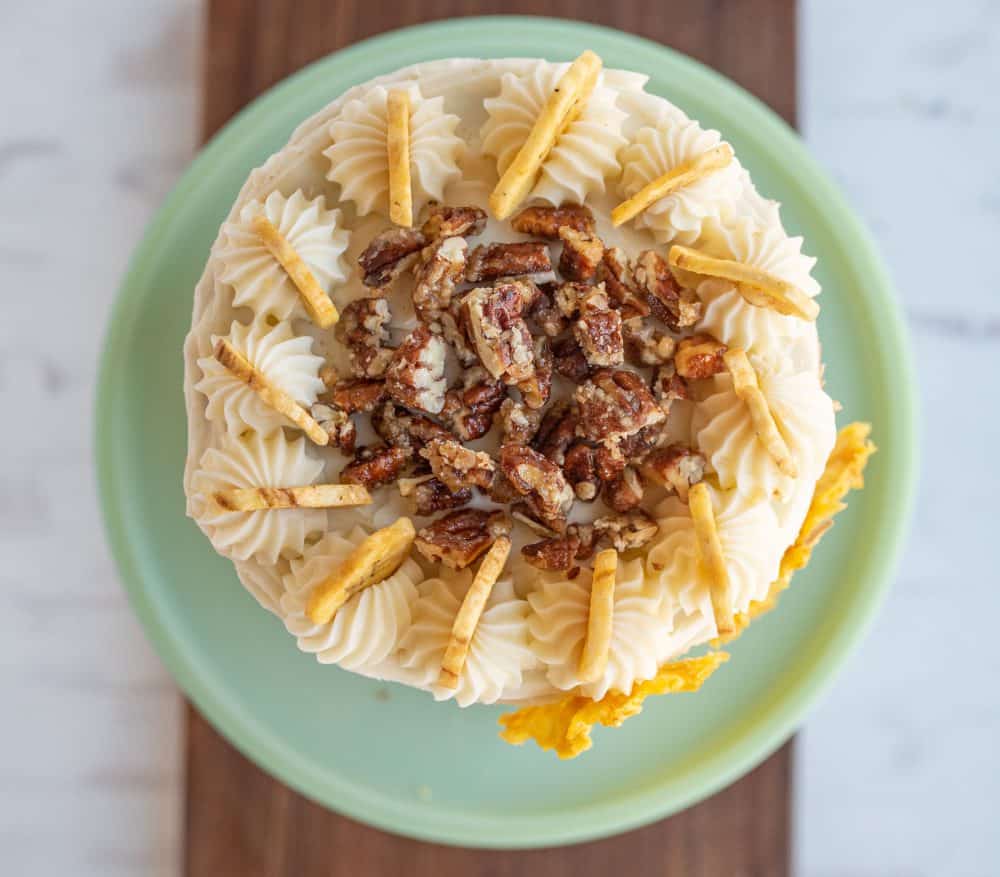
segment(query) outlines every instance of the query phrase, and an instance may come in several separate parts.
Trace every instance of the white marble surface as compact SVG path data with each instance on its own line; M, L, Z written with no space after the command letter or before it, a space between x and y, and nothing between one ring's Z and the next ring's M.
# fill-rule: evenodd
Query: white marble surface
M197 134L200 13L198 0L39 0L4 4L0 48L0 261L4 306L0 327L0 408L20 424L0 437L0 809L0 871L21 875L173 875L179 873L181 764L178 696L131 616L103 540L94 494L90 416L97 351L113 293L143 224L194 152ZM924 467L915 531L896 587L867 644L850 663L802 733L798 753L796 872L810 877L994 875L1000 855L998 768L1000 643L986 622L1000 608L999 577L984 548L998 518L987 513L1000 470L989 450L1000 438L993 370L1000 364L1000 317L997 274L972 265L1000 245L1000 5L989 0L954 0L948 3L805 0L802 21L802 118L807 138L875 230L896 277L913 333L923 393ZM63 310L38 338L36 313L49 295ZM951 265L931 258L934 244L961 248ZM972 634L960 649L935 647L962 632ZM23 423L52 424L25 438Z

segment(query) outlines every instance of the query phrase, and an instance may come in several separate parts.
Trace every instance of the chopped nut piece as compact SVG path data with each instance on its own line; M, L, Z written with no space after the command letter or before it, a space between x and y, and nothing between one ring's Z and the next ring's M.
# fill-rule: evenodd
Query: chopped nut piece
M427 417L412 413L390 401L388 401L371 413L372 428L388 444L406 451L412 458L416 458L420 450L431 441L452 439L453 435L444 427Z
M592 288L589 284L577 282L567 282L558 286L554 292L554 301L556 306L565 317L573 319L579 312L582 301Z
M625 346L625 354L629 361L641 366L663 365L673 357L677 345L672 337L656 329L653 325L643 322L638 317L623 322L622 333Z
M431 478L415 487L413 492L416 508L416 514L420 516L429 516L437 512L462 507L470 502L473 494L470 488L463 488L457 491L452 491L440 480L436 478Z
M563 244L559 265L560 272L565 279L575 281L590 281L594 276L605 252L602 240L591 233L581 232L569 227L561 227L558 232Z
M476 509L462 509L447 514L418 532L414 544L418 551L430 561L439 561L452 569L464 569L482 555L497 538L510 532L510 521L503 512L492 512Z
M378 289L385 288L414 262L420 250L428 244L428 238L420 232L409 228L391 228L375 236L358 258L365 286Z
M625 468L628 462L623 445L632 437L623 437L605 441L596 448L594 457L597 474L601 482L616 479Z
M566 527L566 517L573 502L574 494L558 466L538 453L522 445L503 445L500 451L500 468L516 491L525 498L530 509L545 523L561 533Z
M583 205L565 204L559 207L537 206L525 208L510 220L514 230L521 233L553 240L559 239L560 228L567 227L577 231L590 234L594 231L594 218L590 209Z
M442 337L453 349L459 361L463 367L468 367L478 362L478 356L469 338L467 323L462 305L464 298L453 298L450 308L440 314L439 319Z
M433 414L439 413L443 407L446 388L445 369L446 345L440 337L431 333L426 326L421 325L413 331L397 350L386 372L386 388L391 398L405 406Z
M465 240L459 237L449 237L440 240L424 249L415 268L415 283L413 291L413 305L418 318L436 332L443 333L442 316L449 311L457 284L463 281L467 247Z
M328 434L330 438L329 444L339 448L347 453L353 453L356 439L356 429L347 412L341 408L319 403L315 403L310 410L312 416Z
M573 328L574 335L588 363L595 366L609 366L621 364L624 359L624 349L621 314L612 308L603 286L597 286L588 291L580 302L580 316Z
M615 511L621 513L629 513L640 506L644 495L643 487L636 471L629 465L614 478L605 483L603 494L604 502Z
M472 450L452 440L434 440L419 452L429 463L434 474L452 491L458 491L465 487L477 486L485 490L489 488L493 482L496 465L491 457L484 452Z
M590 376L591 368L584 353L575 337L567 337L553 343L554 370L576 384L581 384Z
M669 410L671 403L676 400L689 399L689 391L685 380L677 374L673 361L666 363L658 368L654 376L652 385L654 396L665 412Z
M580 544L576 554L576 559L581 561L586 560L592 556L597 546L597 534L592 523L573 523L568 526L566 532L567 536L578 538Z
M639 548L648 543L656 534L658 527L657 522L644 512L640 510L621 515L616 515L600 518L594 522L594 528L599 540L609 541L617 551L622 552Z
M724 357L728 347L707 334L697 334L680 340L678 344L674 364L678 375L689 380L706 379L727 370Z
M394 354L386 345L391 341L387 325L391 317L388 302L382 297L357 299L346 306L336 329L336 335L349 349L352 372L357 378L381 378Z
M620 438L634 433L645 427L664 420L665 415L652 396L640 376L633 372L622 369L601 369L575 391L574 397L579 409L579 422L577 430L581 436L596 441Z
M493 377L509 384L514 384L532 377L534 370L534 352L531 335L521 315L524 301L518 282L508 282L489 288L475 288L462 299L462 311L470 337L482 363Z
M444 408L441 413L442 418L451 424L453 430L458 437L465 441L475 440L486 434L492 426L494 414L498 411L506 396L506 389L502 383L493 379L483 367L476 367L464 372L463 387L449 390L446 395Z
M487 218L485 211L473 206L450 206L432 203L429 208L427 217L420 231L429 239L435 239L460 236L469 237L481 234L485 229Z
M648 250L640 254L635 273L636 280L647 294L647 300L654 314L675 331L695 324L701 316L702 304L693 290L681 288L672 274L668 262L654 251Z
M500 408L500 416L502 439L502 443L529 444L535 436L541 423L542 414L540 409L532 409L523 403L507 397L503 402Z
M565 478L572 488L577 498L585 502L590 502L596 499L600 486L600 480L596 470L595 449L582 443L578 443L573 445L566 451L564 463L562 467Z
M369 413L387 398L387 393L384 381L359 379L341 382L331 387L329 391L320 397L320 401L342 409L349 414L360 412Z
M381 446L379 447L362 447L357 449L354 459L341 471L340 480L344 483L360 484L370 489L393 482L400 476L409 463L409 455L400 448Z
M624 437L618 441L618 448L626 461L631 464L642 461L649 452L664 445L667 433L665 421L648 426L629 436Z
M568 327L568 320L553 302L551 293L555 290L554 284L546 284L538 288L538 294L530 310L529 315L548 338L554 338L561 334Z
M567 400L559 400L545 413L534 441L534 448L545 457L560 466L563 464L565 451L575 439L579 419Z
M521 550L522 555L527 563L538 569L556 571L568 571L578 563L576 555L580 547L579 538L568 536L548 538L532 544L524 545Z
M477 246L468 256L466 271L466 281L477 283L505 278L547 273L553 270L546 243L529 241L517 243L495 243Z
M603 282L610 299L622 312L623 319L649 316L650 306L638 287L633 270L625 253L620 247L611 247L606 249L596 275L597 282Z
M532 375L524 380L518 381L515 385L522 395L523 400L528 407L534 409L541 409L548 401L551 391L553 367L553 358L546 338L537 338L534 343L534 367Z
M687 501L689 488L703 479L707 460L699 453L682 445L672 445L666 448L653 452L642 464L643 473L670 491L674 491L682 501Z

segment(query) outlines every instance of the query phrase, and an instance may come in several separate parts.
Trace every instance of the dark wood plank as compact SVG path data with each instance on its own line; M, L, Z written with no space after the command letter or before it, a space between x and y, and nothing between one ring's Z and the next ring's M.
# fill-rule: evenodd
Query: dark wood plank
M329 812L268 777L223 740L192 707L187 714L187 763L185 872L192 877L238 874L242 877L382 875L489 877L543 874L547 877L585 877L592 874L785 876L789 870L792 744L786 746L747 776L705 802L667 820L613 839L565 848L518 852L492 852L436 846L389 835ZM309 62L360 39L400 26L461 15L501 13L541 13L609 25L663 42L715 67L766 101L791 123L795 121L795 1L791 0L557 0L544 5L526 0L411 0L395 3L349 0L208 0L202 121L206 139L257 94Z

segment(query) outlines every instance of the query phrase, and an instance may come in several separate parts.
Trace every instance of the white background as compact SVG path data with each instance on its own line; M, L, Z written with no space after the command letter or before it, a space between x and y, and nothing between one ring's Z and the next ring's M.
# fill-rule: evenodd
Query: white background
M91 411L96 362L106 316L127 259L146 221L196 150L201 18L197 0L3 3L0 49L0 413L0 871L20 875L173 875L179 873L182 776L180 700L126 604L104 542L94 494ZM869 640L850 662L799 738L796 786L796 872L807 877L996 874L999 866L1000 639L994 629L1000 603L998 564L984 549L997 528L1000 283L995 265L1000 237L1000 4L984 0L889 2L804 0L801 18L800 116L807 139L878 237L895 276L912 334L922 390L923 474L914 531L896 586Z

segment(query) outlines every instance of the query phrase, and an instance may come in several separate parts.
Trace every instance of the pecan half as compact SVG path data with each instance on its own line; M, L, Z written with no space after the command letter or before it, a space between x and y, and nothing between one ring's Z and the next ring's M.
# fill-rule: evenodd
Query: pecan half
M623 322L622 329L626 357L629 361L640 366L662 365L673 357L677 345L672 337L660 331L648 323L643 323L640 318L634 318Z
M706 379L726 370L723 354L727 351L727 347L710 335L701 333L681 339L677 346L674 363L677 374L681 377L690 380Z
M475 486L487 490L493 482L496 465L492 458L484 452L472 450L452 440L439 439L429 443L420 451L420 455L428 461L434 474L438 478L452 491L458 491L463 488Z
M646 458L642 465L643 474L670 490L676 492L681 500L687 501L689 487L703 479L707 460L699 453L682 445L672 445L666 448L655 451Z
M430 239L435 239L460 236L466 237L479 235L485 230L488 215L482 209L472 206L450 206L438 204L431 204L421 230L424 236Z
M450 568L458 570L466 568L485 552L497 538L510 532L510 521L503 512L492 512L476 509L460 509L443 516L418 532L414 544L417 550L430 561L439 561Z
M382 297L356 299L345 307L335 330L336 336L348 347L352 372L358 378L378 378L383 375L393 355L393 351L387 347L390 337L387 324L391 318L388 302Z
M639 548L646 544L656 535L658 528L656 521L643 511L636 510L625 514L609 516L597 519L593 524L595 532L599 540L609 541L617 551L622 552Z
M522 402L507 397L503 402L499 410L501 427L501 441L505 443L528 444L534 439L541 423L542 414L540 409L532 409Z
M610 303L603 286L592 287L580 302L580 315L573 327L573 333L588 363L594 366L611 366L621 364L624 359L624 347L621 314L610 307Z
M585 502L590 502L597 498L600 486L600 480L597 473L595 457L596 452L594 448L582 443L576 443L567 450L562 468L565 478L572 488L577 498Z
M602 261L597 270L596 279L604 284L609 297L616 307L621 310L623 319L648 316L650 312L650 306L638 287L632 267L623 249L619 247L609 247L604 252Z
M428 244L428 239L422 232L411 229L393 227L375 236L358 258L358 263L361 269L364 285L373 288L382 288L388 285L413 263L419 251Z
M629 513L641 505L644 494L642 483L635 469L628 466L612 479L605 483L602 495L605 503L613 510L620 513Z
M358 412L369 413L388 397L384 380L376 380L358 379L345 381L336 384L320 397L320 401L342 409L349 414Z
M566 525L566 517L573 502L574 494L558 466L540 454L523 445L502 445L500 452L500 469L517 492L524 497L529 507L538 518L558 532L562 532Z
M400 448L382 446L378 447L361 447L356 451L354 459L341 471L340 480L344 483L360 484L370 489L390 483L398 479L409 463L409 455Z
M558 239L561 228L566 227L585 233L593 233L595 227L593 214L585 205L566 204L558 207L544 206L527 207L514 216L510 221L514 230L521 233L553 240Z
M665 415L654 399L640 376L633 372L622 369L600 369L584 384L576 389L574 396L579 410L579 422L577 430L580 435L594 441L614 440L637 432L641 429L664 420Z
M461 507L469 503L473 495L471 489L465 488L452 492L443 482L436 478L432 478L414 487L413 494L417 516L429 516L437 512Z
M559 271L565 279L573 281L587 281L593 278L602 259L604 251L604 245L600 238L590 232L581 232L567 226L559 228L559 236L563 243L559 264Z
M412 413L391 401L387 401L372 412L371 419L372 426L376 433L389 445L403 449L412 457L416 457L421 449L429 442L440 439L452 439L453 435L445 428L429 418L422 415Z
M501 383L493 379L484 368L477 366L464 372L462 388L451 389L446 393L444 406L440 416L450 424L455 434L464 441L478 439L487 433L492 426L494 415L500 408L506 397L506 387Z
M517 243L496 243L478 246L469 254L466 270L466 280L472 283L478 283L505 278L547 273L553 269L546 244L542 242L529 241Z
M507 282L491 288L485 287L473 289L462 299L462 314L470 337L481 362L493 377L509 384L514 384L532 377L534 370L534 352L531 335L521 315L524 301L519 282Z
M419 319L428 325L433 331L442 332L441 318L443 314L449 311L457 284L462 282L465 268L467 245L464 239L459 237L447 237L425 248L415 268L415 283L412 296L415 311Z
M330 445L337 447L347 453L353 453L356 440L356 427L346 411L342 408L318 402L311 406L310 414L328 434L330 441Z
M576 384L582 383L590 376L591 368L584 353L575 337L568 337L552 343L553 361L555 371Z
M445 370L446 348L445 342L439 336L432 334L426 326L421 325L416 328L396 351L390 364L386 370L386 389L391 398L405 406L433 414L439 413L443 407L446 388Z
M675 331L695 324L702 314L702 303L693 290L681 288L674 277L666 260L654 251L648 250L640 254L635 272L636 280L646 293L648 302L654 314Z

